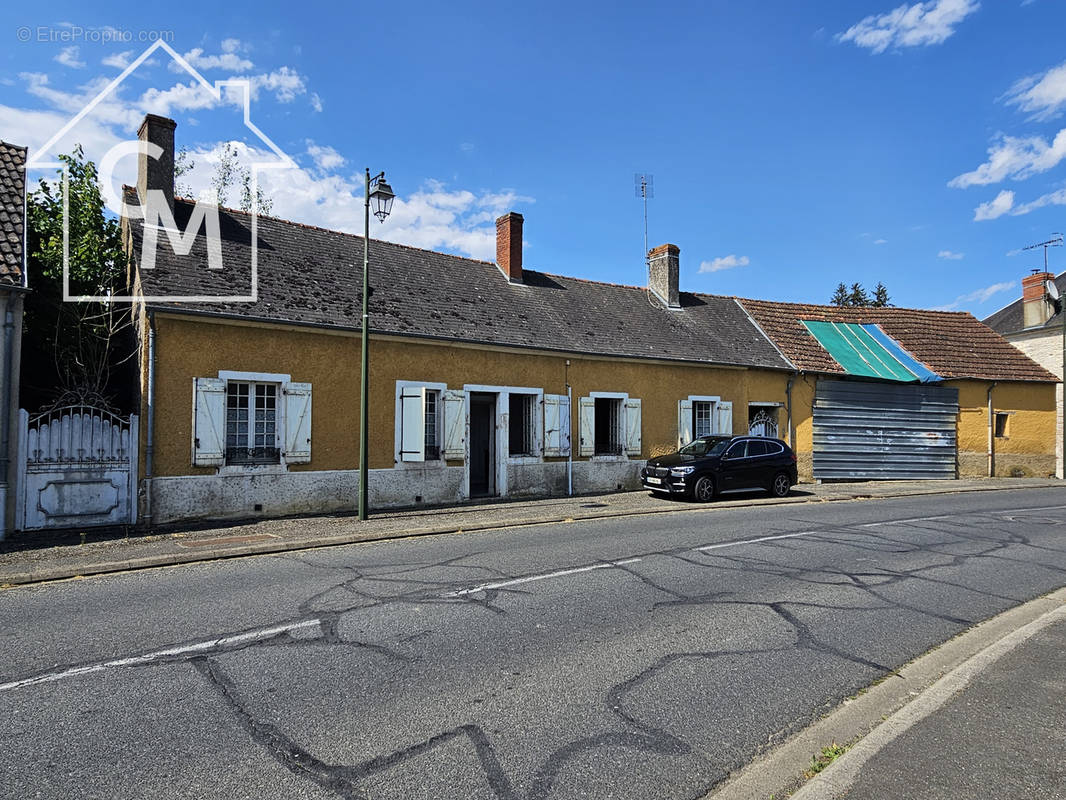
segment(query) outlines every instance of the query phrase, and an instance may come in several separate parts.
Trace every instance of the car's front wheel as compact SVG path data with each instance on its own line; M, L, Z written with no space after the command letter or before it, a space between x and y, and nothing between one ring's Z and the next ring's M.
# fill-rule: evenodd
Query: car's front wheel
M789 494L791 487L791 481L786 473L782 472L776 474L772 482L770 491L773 496L781 498Z
M701 476L697 481L693 489L693 498L699 502L707 502L713 499L715 494L715 489L713 479L708 476Z

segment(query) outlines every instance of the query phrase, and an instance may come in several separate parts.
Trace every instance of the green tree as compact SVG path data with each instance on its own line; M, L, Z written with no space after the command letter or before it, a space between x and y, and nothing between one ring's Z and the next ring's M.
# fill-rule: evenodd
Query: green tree
M860 283L856 282L851 285L848 296L848 305L855 307L865 307L871 304L869 296Z
M887 307L891 305L890 298L886 288L880 281L875 288L872 300L871 305L875 307Z
M53 182L42 179L27 201L27 255L31 289L25 308L22 383L25 406L35 408L48 403L84 402L126 408L130 403L130 386L121 371L130 368L134 347L128 305L109 301L64 301L64 212L62 177ZM68 173L67 227L69 238L68 295L106 297L126 293L128 263L118 220L107 212L101 194L96 164L86 159L81 146L76 146L72 154L59 156Z
M847 288L843 282L840 282L830 301L832 305L841 307L849 305L849 296Z

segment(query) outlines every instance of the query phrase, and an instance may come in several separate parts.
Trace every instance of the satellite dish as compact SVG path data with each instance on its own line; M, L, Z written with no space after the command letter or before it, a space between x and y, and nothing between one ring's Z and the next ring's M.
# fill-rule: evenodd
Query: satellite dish
M1049 280L1045 282L1046 293L1053 299L1057 301L1060 297L1060 294L1054 281Z

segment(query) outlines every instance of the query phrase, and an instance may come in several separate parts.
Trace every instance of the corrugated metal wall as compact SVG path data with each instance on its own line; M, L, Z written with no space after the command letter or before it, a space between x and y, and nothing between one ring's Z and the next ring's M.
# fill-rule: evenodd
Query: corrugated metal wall
M952 479L956 478L958 389L935 386L820 380L817 385L813 413L813 474L817 480L864 479Z

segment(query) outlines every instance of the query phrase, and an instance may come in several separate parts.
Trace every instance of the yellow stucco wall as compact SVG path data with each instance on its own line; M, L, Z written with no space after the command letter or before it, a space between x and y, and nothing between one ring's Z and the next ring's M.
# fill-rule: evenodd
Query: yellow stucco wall
M784 402L788 373L780 372L528 352L495 350L423 341L373 338L371 342L369 466L374 469L393 467L395 386L397 380L445 383L450 389L472 384L542 388L546 393L565 394L567 375L573 389L572 437L576 457L578 398L593 392L623 392L642 400L642 440L644 457L677 449L678 401L692 395L712 395L733 402L734 432L747 432L747 402ZM313 385L312 462L289 469L355 469L358 465L359 407L359 336L354 334L181 317L157 313L155 475L168 476L211 473L215 470L191 465L193 378L217 376L220 370L290 374L294 382L309 382ZM779 416L784 434L784 413Z
M713 395L732 402L734 433L746 433L749 402L786 404L787 371L743 369L482 348L421 340L375 339L371 342L370 467L376 469L393 467L395 382L401 380L443 383L453 389L469 384L528 387L564 395L568 376L573 395L572 436L577 461L577 399L592 392L624 392L642 401L643 458L675 450L677 442L678 401L692 395ZM289 466L291 470L355 469L358 464L359 410L359 336L349 333L182 317L156 314L157 344L155 476L211 474L215 469L191 466L193 378L216 376L220 370L290 374L293 381L313 384L312 460L309 464ZM995 410L1011 412L1007 438L996 440L996 474L1042 474L1055 470L1055 384L999 383L993 394ZM959 388L959 461L961 475L983 475L987 468L987 381L947 381L945 385ZM817 377L808 375L797 377L792 387L792 422L801 478L811 477L813 436L812 409ZM784 407L778 410L781 438L789 438Z

